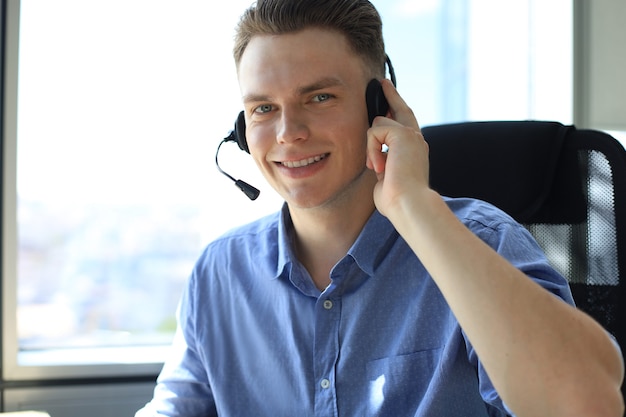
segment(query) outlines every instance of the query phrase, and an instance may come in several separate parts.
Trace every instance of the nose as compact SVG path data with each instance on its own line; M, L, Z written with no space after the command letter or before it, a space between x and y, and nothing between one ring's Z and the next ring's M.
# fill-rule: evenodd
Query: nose
M309 134L308 124L305 116L301 110L289 108L283 108L277 127L276 138L278 143L287 144L305 140L308 138Z

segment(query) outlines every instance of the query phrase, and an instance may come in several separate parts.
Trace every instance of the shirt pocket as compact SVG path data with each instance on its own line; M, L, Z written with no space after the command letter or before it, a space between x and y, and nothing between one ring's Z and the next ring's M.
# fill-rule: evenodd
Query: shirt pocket
M405 413L417 410L426 392L431 381L437 373L443 348L436 348L395 356L387 357L371 361L366 364L366 374L369 384L370 415L393 415L391 413L400 412Z

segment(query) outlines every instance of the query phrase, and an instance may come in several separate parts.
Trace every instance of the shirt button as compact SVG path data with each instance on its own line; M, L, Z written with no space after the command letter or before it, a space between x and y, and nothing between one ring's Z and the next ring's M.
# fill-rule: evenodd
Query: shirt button
M324 308L328 310L332 309L333 307L333 302L330 300L325 300L323 304Z
M328 389L330 386L330 381L327 379L322 379L321 383L320 384L323 389Z

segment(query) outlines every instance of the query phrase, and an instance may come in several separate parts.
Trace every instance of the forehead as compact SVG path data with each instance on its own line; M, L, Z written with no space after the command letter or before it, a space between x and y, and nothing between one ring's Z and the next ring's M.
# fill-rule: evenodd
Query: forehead
M364 73L365 65L364 60L353 51L344 35L336 31L317 28L310 28L298 32L278 35L261 35L253 37L244 51L238 67L238 75L241 86L255 80L259 81L268 80L274 83L313 75L317 77L324 76L354 77Z

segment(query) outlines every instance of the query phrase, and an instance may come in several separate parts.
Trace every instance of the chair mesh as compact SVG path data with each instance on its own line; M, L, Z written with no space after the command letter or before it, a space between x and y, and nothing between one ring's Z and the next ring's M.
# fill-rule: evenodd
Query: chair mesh
M568 279L578 306L600 321L610 331L616 330L617 312L614 306L618 304L617 295L613 288L619 284L618 247L615 218L613 176L609 162L602 153L594 150L579 150L578 158L585 186L584 191L588 209L585 221L574 225L550 224L525 224L545 252L553 267ZM566 250L568 246L572 253Z

